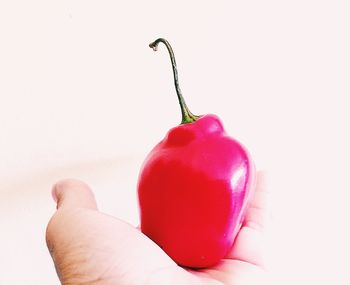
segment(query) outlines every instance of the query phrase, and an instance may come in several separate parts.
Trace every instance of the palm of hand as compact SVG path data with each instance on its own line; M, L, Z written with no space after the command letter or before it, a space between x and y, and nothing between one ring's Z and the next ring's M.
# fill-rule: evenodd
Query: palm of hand
M262 200L264 193L260 181L254 198L248 211L246 220L237 237L231 252L217 266L202 270L187 270L178 266L153 242L134 227L120 220L104 214L98 211L92 193L86 185L80 182L69 180L56 184L55 190L58 202L58 209L48 225L47 232L47 244L54 261L56 269L62 284L99 284L103 285L116 284L191 284L212 285L233 284L261 284L266 272L262 269L262 261L260 244L261 240L264 209Z

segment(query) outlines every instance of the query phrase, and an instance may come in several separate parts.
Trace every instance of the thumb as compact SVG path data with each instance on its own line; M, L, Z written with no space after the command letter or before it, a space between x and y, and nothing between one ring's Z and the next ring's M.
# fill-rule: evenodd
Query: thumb
M97 210L97 206L94 195L88 185L83 182L79 180L73 179L66 179L58 182L53 186L52 191L52 195L54 199L57 203L57 209L64 208L87 208Z

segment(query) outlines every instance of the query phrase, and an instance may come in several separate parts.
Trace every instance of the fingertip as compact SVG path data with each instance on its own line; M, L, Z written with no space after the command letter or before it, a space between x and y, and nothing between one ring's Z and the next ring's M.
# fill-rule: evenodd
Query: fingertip
M57 183L53 184L51 191L51 195L55 203L57 203L58 197L57 199L56 187Z
M244 219L243 226L245 226L263 231L266 225L268 224L270 215L269 204L270 206L270 197L268 181L269 181L269 174L265 171L258 171L256 177L256 183L255 190L249 202L247 211Z
M257 172L257 176L256 189L258 191L262 191L266 192L268 190L269 180L269 173L265 170L261 170Z
M94 195L92 191L88 185L82 181L75 179L65 179L59 181L53 185L51 193L54 200L57 204L57 209L61 207L81 207L86 208L97 209L97 207Z

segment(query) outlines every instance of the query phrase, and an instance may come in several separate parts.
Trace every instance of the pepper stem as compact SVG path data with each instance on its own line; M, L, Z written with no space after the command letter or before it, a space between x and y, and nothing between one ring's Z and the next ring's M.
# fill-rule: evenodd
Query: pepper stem
M170 57L172 65L173 72L174 78L174 82L176 91L180 106L182 114L182 120L181 124L191 123L197 120L200 116L195 115L191 113L187 106L183 97L182 94L180 87L179 88L178 75L177 68L175 58L172 48L167 40L166 40L162 38L158 38L157 40L149 44L149 48L150 47L155 51L157 51L158 45L161 42L167 47Z

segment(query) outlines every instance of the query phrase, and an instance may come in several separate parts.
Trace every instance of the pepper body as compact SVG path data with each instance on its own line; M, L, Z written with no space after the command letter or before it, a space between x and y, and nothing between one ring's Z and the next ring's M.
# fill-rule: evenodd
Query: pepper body
M148 155L141 169L138 182L138 194L140 210L141 231L155 242L176 262L182 266L194 268L202 268L214 265L227 254L242 223L248 199L254 182L255 170L253 163L246 149L237 141L227 135L219 118L214 115L204 115L192 123L182 124L171 129L166 136Z

